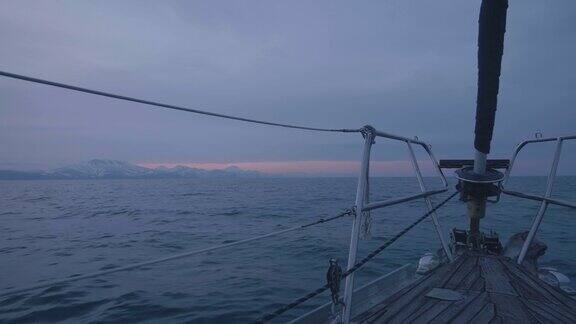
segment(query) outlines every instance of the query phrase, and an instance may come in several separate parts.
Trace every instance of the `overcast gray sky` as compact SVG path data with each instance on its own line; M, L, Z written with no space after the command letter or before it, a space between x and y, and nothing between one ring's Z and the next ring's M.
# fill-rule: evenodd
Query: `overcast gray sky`
M0 4L0 70L8 71L146 99L253 118L323 127L354 128L370 123L383 131L422 138L432 144L438 158L471 158L476 90L477 23L480 1L445 0L433 1L386 0L376 1L47 1L3 0ZM347 172L345 166L358 159L362 142L359 135L322 134L253 125L133 104L7 79L0 79L0 169L32 169L53 167L93 158L113 158L146 165L179 164L220 166L234 164L261 169ZM572 1L510 0L499 101L492 157L507 157L516 143L538 131L550 136L576 133L576 68L576 2ZM404 147L379 140L373 159L394 164L407 158ZM532 149L521 166L527 172L543 171L550 152ZM561 172L576 174L576 144L568 144Z

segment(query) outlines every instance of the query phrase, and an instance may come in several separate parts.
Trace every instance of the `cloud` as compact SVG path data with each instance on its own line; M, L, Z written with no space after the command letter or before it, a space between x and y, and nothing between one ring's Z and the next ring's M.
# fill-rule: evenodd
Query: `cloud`
M429 2L403 1L372 1L361 4L339 1L274 2L152 1L45 2L17 0L0 2L0 69L113 92L185 106L267 120L330 127L358 127L368 123L388 132L419 137L432 143L439 158L465 158L471 156L476 92L476 51L478 3L463 1ZM356 135L342 136L289 131L179 113L2 79L0 83L0 163L59 165L97 157L136 161L246 162L251 161L354 161L358 156L360 139ZM575 73L567 73L575 64L576 3L566 0L549 3L534 0L510 4L493 156L507 158L515 143L539 130L548 136L574 132L576 94L572 90ZM381 160L403 160L406 152L382 141ZM576 162L576 154L566 150L566 159Z

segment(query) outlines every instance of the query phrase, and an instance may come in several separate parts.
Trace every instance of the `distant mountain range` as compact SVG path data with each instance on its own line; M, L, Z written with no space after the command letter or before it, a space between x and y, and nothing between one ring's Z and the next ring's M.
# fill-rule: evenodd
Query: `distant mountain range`
M223 169L213 170L208 170L183 166L177 166L172 168L162 167L152 169L121 161L102 159L95 159L88 161L47 171L22 171L0 170L0 180L22 180L45 179L139 179L162 178L192 178L235 177L261 177L266 175L256 171L244 170L234 166Z

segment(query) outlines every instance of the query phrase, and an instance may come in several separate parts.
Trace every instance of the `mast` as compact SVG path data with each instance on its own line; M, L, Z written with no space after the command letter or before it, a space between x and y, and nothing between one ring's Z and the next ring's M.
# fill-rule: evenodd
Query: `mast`
M476 117L474 145L475 149L474 166L472 171L476 178L482 180L486 175L486 165L487 157L490 152L490 147L493 131L497 106L497 99L499 88L499 80L501 69L508 0L482 0L479 21L478 50L478 86L476 106ZM468 214L470 218L470 232L473 244L477 241L479 234L480 219L485 216L487 196L480 190L473 190L468 201ZM485 181L476 181L476 186Z

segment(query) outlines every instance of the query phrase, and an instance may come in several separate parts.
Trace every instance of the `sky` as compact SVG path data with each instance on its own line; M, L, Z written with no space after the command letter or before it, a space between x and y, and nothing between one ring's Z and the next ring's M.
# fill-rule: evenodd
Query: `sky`
M382 131L421 139L431 144L437 158L472 158L477 72L477 32L480 1L443 0L439 1L388 0L356 2L346 1L48 1L5 0L0 3L0 70L171 104L258 119L317 127L356 128L369 124ZM303 172L323 174L355 174L363 143L359 134L328 134L261 126L128 103L0 77L0 169L47 169L94 158L118 159L146 166L185 165L217 169L232 165L268 172ZM547 136L576 134L576 63L576 2L569 0L545 1L510 1L497 116L491 158L508 158L516 144L540 131ZM382 175L410 175L406 146L380 138L373 149L374 171ZM544 174L552 156L551 145L529 148L518 163L518 174ZM566 143L559 173L576 175L576 143ZM424 161L426 156L420 151L417 159Z

